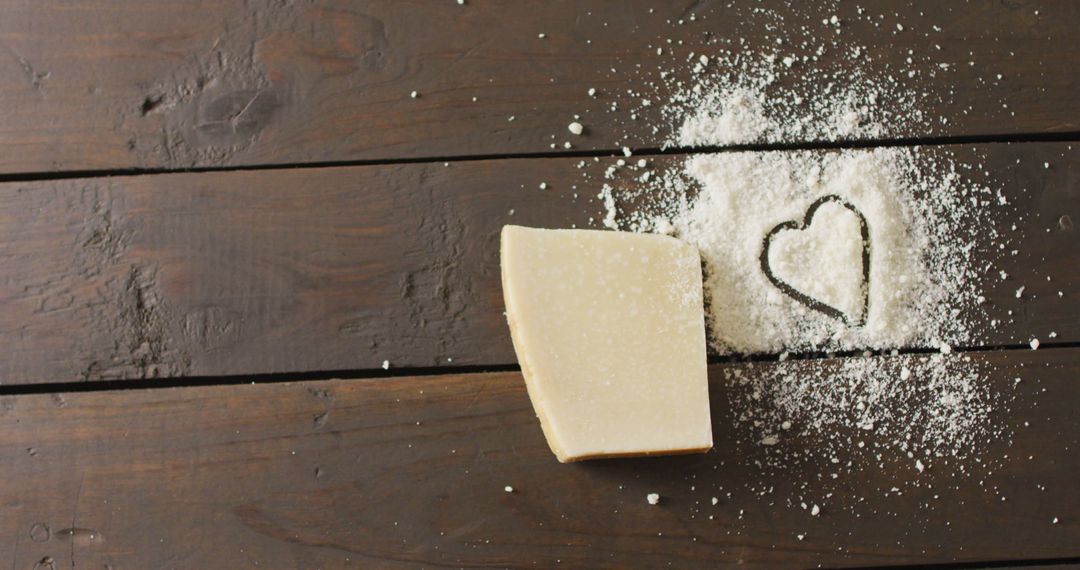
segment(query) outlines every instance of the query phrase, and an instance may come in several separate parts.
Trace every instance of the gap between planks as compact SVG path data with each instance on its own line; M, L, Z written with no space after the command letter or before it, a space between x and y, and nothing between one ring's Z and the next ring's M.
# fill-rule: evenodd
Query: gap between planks
M1041 568L1047 570L1059 570L1074 569L1080 567L1080 557L1076 558L1062 558L1019 560L992 560L972 562L916 565L873 566L850 568L844 570L993 570L1013 570L1023 568Z
M389 381L394 379L449 375L465 375L510 372L521 372L518 364L497 364L473 366L406 367L386 370L380 368L370 369L324 370L241 375L192 376L156 379L52 382L30 384L0 385L0 396L55 394L223 386L239 385L317 382L331 380L360 380L383 379ZM751 362L777 362L781 359L775 354L744 356L708 356L708 366ZM986 345L967 347L953 347L953 353L1020 352L1033 350L1025 345ZM846 351L833 353L813 352L787 355L786 361L848 358L865 355L867 351ZM1047 350L1080 348L1080 341L1047 343L1041 344L1038 350ZM896 355L933 354L939 351L926 348L896 349ZM873 357L892 356L892 350L871 351Z
M624 156L620 147L612 149L465 155L436 156L382 159L284 163L271 163L252 165L195 167L187 168L144 168L34 172L0 174L0 183L13 182L24 182L123 176L129 177L162 174L308 169L367 166L378 166L448 162L458 163L495 160L561 158L607 158ZM1080 142L1080 130L1051 133L1031 133L1015 135L972 135L893 138L864 140L764 143L689 147L677 146L632 148L635 157L706 154L725 152L755 152L833 150L1001 143Z
M188 553L193 567L250 565L250 560L306 560L312 567L352 555L358 564L502 566L537 559L537 566L604 567L648 566L713 567L743 561L753 568L868 567L893 562L915 568L937 561L955 569L987 567L993 561L1073 560L1077 554L1075 521L1053 526L1048 516L1077 511L1073 484L1080 425L1072 412L1080 350L1043 353L984 353L988 363L995 363L994 386L1014 390L1009 416L998 419L1017 430L1013 438L988 441L987 455L1009 460L985 473L985 485L958 485L948 470L929 470L913 481L905 457L881 464L870 456L840 482L817 478L828 460L813 437L791 437L782 448L763 447L734 430L716 440L716 453L642 460L614 460L569 466L556 464L542 438L519 375L506 373L477 378L417 378L414 383L338 382L118 394L45 395L6 400L0 442L16 452L3 455L13 476L0 497L21 508L11 510L12 529L70 520L72 502L78 503L81 527L107 537L80 550L84 559L149 568ZM836 506L818 517L782 507L781 498L840 491ZM730 390L711 390L715 432L733 425L738 408ZM779 471L760 470L754 465L776 453L808 458ZM30 543L22 561L39 560L60 542ZM211 521L210 531L185 534L189 520ZM648 491L669 499L661 508L644 505ZM723 386L729 385L723 370L713 366L709 375ZM759 497L758 484L776 486L775 496ZM721 505L699 507L711 495L725 497ZM903 497L883 491L903 482ZM152 543L161 548L132 550L130 544ZM857 489L866 502L856 501L845 489ZM1046 469L1032 469L1032 453ZM811 528L805 541L795 535Z
M498 231L507 220L540 227L596 226L587 220L600 205L594 198L571 199L578 158L466 162L454 169L439 164L173 175L3 185L8 197L2 232L11 263L6 264L4 319L11 357L6 362L3 384L173 377L232 377L312 371L374 370L388 359L394 370L449 366L501 366L516 361L508 338L497 271ZM983 170L970 172L976 183L983 183L985 169L1009 181L1003 189L1027 222L1019 227L1024 243L1018 255L1001 257L1007 274L1034 279L1023 300L1015 298L1015 283L991 279L987 293L989 316L1000 316L1003 326L988 330L984 339L963 344L1024 346L1032 337L1057 332L1054 343L1080 340L1073 313L1079 308L1056 293L1074 283L1075 234L1058 228L1061 214L1077 215L1070 182L1080 166L1066 142L928 147L919 152L982 164ZM515 191L547 179L555 194ZM150 295L156 310L139 310L139 298ZM143 342L151 342L149 358L131 352ZM679 157L663 156L654 161L668 165ZM1051 159L1059 168L1044 168Z

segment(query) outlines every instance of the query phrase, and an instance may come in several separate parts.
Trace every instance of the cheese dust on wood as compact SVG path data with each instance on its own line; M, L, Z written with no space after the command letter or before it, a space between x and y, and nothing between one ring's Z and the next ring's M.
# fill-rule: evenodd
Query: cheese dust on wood
M926 129L930 122L919 106L926 95L915 91L905 91L896 76L880 72L865 62L866 50L857 46L832 46L804 44L798 56L781 44L777 49L755 57L721 47L712 57L700 56L694 64L691 82L677 82L675 92L662 111L675 130L666 143L670 146L722 145L803 140L824 140L828 141L896 135L914 128Z
M679 161L628 160L626 155L578 163L584 177L593 183L600 212L595 221L606 228L673 235L698 247L703 258L709 346L718 355L779 354L779 362L727 373L732 402L732 434L749 454L764 455L762 488L770 490L769 473L786 478L785 464L828 457L828 476L895 460L911 468L897 472L917 479L934 470L966 473L990 440L1010 436L993 421L1009 405L1006 397L994 391L983 367L952 348L979 344L997 323L986 314L983 288L1000 273L995 260L1016 248L998 226L1016 214L999 189L972 183L965 173L980 166L954 160L948 148L897 147L862 150L697 153ZM693 48L661 38L653 45L662 67L618 71L638 75L641 85L609 104L629 124L652 116L652 132L670 148L724 147L736 145L900 137L933 134L949 120L925 112L946 102L963 113L967 109L947 84L957 62L932 60L933 51L897 60L854 42L842 17L807 18L794 25L766 9L733 10L770 31L753 44L738 37L713 37ZM833 360L787 360L790 354L868 351L869 355ZM794 437L821 446L818 458L801 457L790 445ZM882 356L898 349L933 349L934 355ZM877 26L883 16L856 10L863 24ZM696 26L692 19L671 22L671 26ZM931 27L924 36L931 43L939 28ZM946 87L927 92L927 81Z
M853 357L824 361L791 361L728 369L724 372L734 405L740 412L736 420L746 444L771 438L809 437L814 441L815 453L847 463L856 457L876 463L884 452L893 458L905 457L930 463L939 458L961 458L976 454L987 437L1008 437L992 420L992 412L1004 401L985 380L986 367L968 356L935 354L886 357ZM798 456L780 453L770 461L778 465L799 461Z
M705 262L711 346L719 354L735 354L901 348L915 346L937 348L975 343L988 325L981 303L980 278L987 267L970 263L972 254L1004 243L994 226L995 206L1005 200L997 191L964 183L949 160L902 148L861 151L733 153L693 156L651 185L628 190L669 196L619 219L620 226L639 231L670 233L699 247ZM859 232L865 222L867 236ZM836 311L824 313L821 305ZM816 202L821 205L808 217Z
M785 451L788 437L797 436L815 441L819 452L835 459L834 474L912 455L923 465L949 458L940 468L965 472L963 460L979 453L991 439L1009 436L989 420L1008 402L991 390L985 371L966 357L951 354L953 346L977 345L992 325L984 309L983 276L997 274L994 252L1013 247L996 227L1012 208L999 190L973 184L962 175L964 170L941 149L883 148L868 150L744 152L693 155L645 179L622 170L614 174L603 193L610 202L633 201L635 208L610 209L606 225L635 231L671 234L698 247L703 257L709 345L715 353L725 355L810 353L865 350L883 352L912 347L934 349L939 354L909 358L900 368L881 356L844 358L834 365L818 361L788 361L733 378L734 435L746 445L758 445L771 451L760 465L768 473L783 474L783 466L808 459Z
M750 152L695 155L671 167L660 169L619 159L605 168L598 196L605 211L600 221L608 228L672 234L699 247L705 263L710 347L719 354L739 354L925 347L940 349L975 344L990 325L982 308L980 276L993 268L973 264L974 255L1006 246L994 225L1008 210L1001 192L969 183L945 151L928 152L914 148L885 148L865 151L811 152ZM669 145L692 146L896 136L912 130L932 131L935 123L922 114L930 96L905 82L922 75L944 83L950 71L949 64L909 58L904 69L881 69L868 49L832 36L843 36L844 22L825 20L830 35L811 33L782 38L753 50L720 45L695 53L642 80L650 91L668 93L666 100L644 91L641 99L661 109ZM833 199L808 216L815 203L829 196ZM765 12L752 17L772 18Z

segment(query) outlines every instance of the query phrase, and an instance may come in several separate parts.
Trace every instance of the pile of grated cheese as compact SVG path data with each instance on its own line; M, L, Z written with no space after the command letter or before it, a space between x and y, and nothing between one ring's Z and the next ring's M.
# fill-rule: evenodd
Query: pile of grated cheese
M629 191L668 196L620 218L625 229L670 233L699 247L705 263L711 345L718 354L741 354L927 347L941 349L975 343L986 319L981 308L980 275L989 268L968 263L973 252L1000 242L992 222L992 205L1005 200L997 191L964 183L951 162L913 148L883 148L874 150L737 152L691 156L658 178L652 187L633 185ZM789 294L771 280L760 263L764 252L773 279L845 315L841 319ZM816 201L836 197L848 208L828 201L808 219L809 209ZM765 248L765 236L786 224ZM860 232L859 216L865 220L868 240ZM626 188L608 195L626 194Z
M985 442L1010 435L991 421L994 411L1008 404L1006 396L995 392L979 359L953 353L953 347L977 346L992 325L983 307L983 281L997 274L994 253L1007 247L1009 239L996 227L1011 211L1001 191L972 183L947 148L887 146L873 149L732 151L693 154L677 160L628 160L630 153L600 164L599 199L604 210L600 220L607 228L674 235L700 248L706 276L706 311L711 349L718 355L778 354L780 362L761 366L752 375L729 369L734 437L746 445L762 446L770 459L760 467L782 475L785 465L811 459L783 451L791 438L815 442L817 452L832 457L833 470L886 461L886 456L911 463L916 478L932 462L965 473L964 459L978 454ZM834 44L829 65L817 60L828 49L800 44L803 56L785 55L782 47L756 53L742 46L696 54L644 80L643 104L661 107L668 149L892 137L911 131L932 132L934 124L922 111L929 95L910 89L895 77L947 74L948 65L909 60L909 70L876 70L865 47ZM836 351L850 354L836 361L812 359ZM899 350L934 350L932 354L897 355Z

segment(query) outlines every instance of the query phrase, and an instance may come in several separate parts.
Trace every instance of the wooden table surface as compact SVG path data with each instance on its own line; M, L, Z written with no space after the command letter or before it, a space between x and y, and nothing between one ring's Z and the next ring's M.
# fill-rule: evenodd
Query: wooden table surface
M1065 1L882 2L788 6L783 1L507 0L289 0L133 2L122 0L6 0L0 3L0 428L0 565L15 569L104 568L406 568L421 567L714 568L737 564L757 568L920 566L1065 568L1080 564L1080 246L1072 221L1080 217L1080 3ZM716 449L704 455L558 465L546 446L525 392L502 313L497 232L506 223L554 227L597 227L604 206L590 193L574 194L583 156L611 162L624 144L664 166L698 150L664 147L657 108L637 120L609 108L642 82L640 70L671 62L644 46L672 37L679 57L723 37L761 46L780 20L795 33L821 33L798 23L836 15L851 23L843 33L876 54L870 64L886 70L913 56L957 64L947 81L925 75L901 78L904 88L925 94L930 127L894 126L879 139L780 141L747 149L914 145L977 166L964 176L993 185L1015 206L1022 239L1000 266L1011 275L1032 276L1020 301L1015 282L991 281L986 294L990 315L1008 318L979 345L959 347L955 358L970 357L1012 401L996 421L1014 436L989 443L993 465L960 481L941 469L893 492L910 467L888 462L795 490L794 481L815 481L812 462L763 471L770 450L736 437L730 373L767 374L778 356L757 354L752 362L712 358L710 376ZM828 491L846 496L848 505L812 516L785 497ZM589 117L589 134L571 151L549 146L575 113ZM796 364L825 370L852 356L817 357ZM784 441L791 454L814 454L814 440ZM891 28L853 17L860 10L888 17ZM909 351L872 357L891 367ZM519 191L543 180L552 187L545 193ZM643 500L653 491L665 497L655 508Z

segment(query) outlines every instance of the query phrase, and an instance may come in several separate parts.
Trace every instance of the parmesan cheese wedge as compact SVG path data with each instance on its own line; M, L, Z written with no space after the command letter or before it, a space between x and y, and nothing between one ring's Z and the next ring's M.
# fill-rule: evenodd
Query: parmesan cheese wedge
M547 230L505 225L501 235L501 267L504 297L512 339L531 400L548 443L560 462L597 458L703 452L712 447L700 257L695 247L668 236L589 230Z

